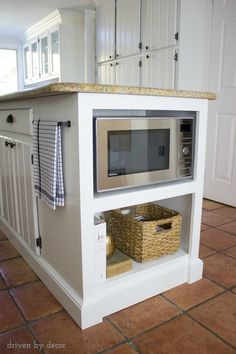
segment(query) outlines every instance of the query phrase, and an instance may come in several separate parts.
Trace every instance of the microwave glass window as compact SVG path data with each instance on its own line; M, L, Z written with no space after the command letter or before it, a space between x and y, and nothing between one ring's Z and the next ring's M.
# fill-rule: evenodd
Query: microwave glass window
M108 131L108 176L111 177L151 171L168 170L169 168L170 135L170 129L152 129L146 130L130 130Z

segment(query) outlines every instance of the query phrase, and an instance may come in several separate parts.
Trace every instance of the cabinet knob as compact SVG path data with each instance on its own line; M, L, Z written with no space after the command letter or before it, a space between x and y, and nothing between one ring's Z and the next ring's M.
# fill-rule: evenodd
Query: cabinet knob
M10 143L7 141L5 141L5 146L7 147Z
M110 64L111 68L113 65L111 62Z
M148 50L149 48L149 46L145 46L145 49Z
M147 60L149 58L151 57L148 55L146 55Z
M112 59L112 55L109 55L109 58Z
M9 123L14 123L14 118L12 114L9 114L6 119L6 122Z
M115 65L118 65L120 63L116 62Z
M10 145L11 149L12 148L17 145L15 143L11 142Z

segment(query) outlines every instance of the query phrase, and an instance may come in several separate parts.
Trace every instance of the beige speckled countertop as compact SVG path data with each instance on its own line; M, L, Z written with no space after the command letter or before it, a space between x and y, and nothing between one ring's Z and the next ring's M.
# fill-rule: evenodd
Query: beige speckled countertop
M69 83L55 83L33 89L22 91L0 96L0 102L6 102L25 99L41 97L61 95L69 94L74 93L97 93L116 94L139 95L158 96L175 97L179 97L192 98L213 100L216 99L216 95L214 93L208 92L191 91L179 90L166 89L152 88L136 87L128 86L119 86L91 84Z

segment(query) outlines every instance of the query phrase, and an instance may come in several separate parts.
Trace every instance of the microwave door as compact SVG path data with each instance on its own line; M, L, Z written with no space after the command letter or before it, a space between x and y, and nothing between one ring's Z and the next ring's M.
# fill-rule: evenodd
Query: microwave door
M138 118L130 119L131 118L123 119L97 119L96 136L96 156L97 164L96 168L97 186L97 191L116 189L162 182L171 180L176 178L177 154L177 120L172 118L164 119L142 119Z

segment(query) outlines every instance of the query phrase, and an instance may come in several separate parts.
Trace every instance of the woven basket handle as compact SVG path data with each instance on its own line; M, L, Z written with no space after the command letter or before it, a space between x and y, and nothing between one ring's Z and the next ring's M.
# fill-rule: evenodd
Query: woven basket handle
M171 229L172 229L173 218L172 220L172 218L165 218L167 219L163 219L156 223L156 232L158 233L168 231ZM158 230L158 227L162 227L160 226L165 225L167 224L171 224L171 227L167 229Z

